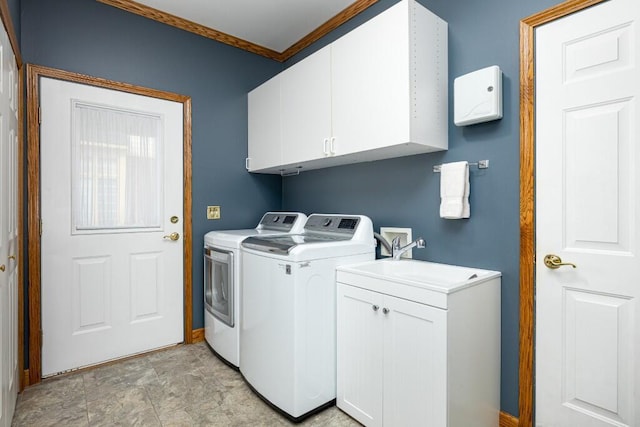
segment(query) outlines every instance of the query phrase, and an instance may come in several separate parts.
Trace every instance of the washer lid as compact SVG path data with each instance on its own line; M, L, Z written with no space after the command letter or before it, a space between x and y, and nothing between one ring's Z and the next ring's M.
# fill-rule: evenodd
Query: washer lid
M242 242L242 246L248 248L264 252L286 255L295 247L301 245L342 241L346 241L352 238L346 235L328 235L306 234L300 234L298 235L257 236L249 237Z

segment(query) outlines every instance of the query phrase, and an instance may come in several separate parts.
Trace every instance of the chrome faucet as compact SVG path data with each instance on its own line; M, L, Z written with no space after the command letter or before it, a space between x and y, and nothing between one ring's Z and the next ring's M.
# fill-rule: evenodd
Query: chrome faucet
M419 238L403 247L400 246L400 236L393 238L392 245L392 252L391 250L393 260L399 260L402 254L415 247L418 248L424 248L426 244L425 240L423 238Z

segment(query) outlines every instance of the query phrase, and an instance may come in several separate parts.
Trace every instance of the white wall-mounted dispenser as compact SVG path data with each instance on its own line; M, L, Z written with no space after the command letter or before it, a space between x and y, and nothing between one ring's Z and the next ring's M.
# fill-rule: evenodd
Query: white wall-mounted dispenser
M463 126L495 120L503 117L502 96L502 72L498 66L491 66L457 77L454 81L454 123L458 126Z

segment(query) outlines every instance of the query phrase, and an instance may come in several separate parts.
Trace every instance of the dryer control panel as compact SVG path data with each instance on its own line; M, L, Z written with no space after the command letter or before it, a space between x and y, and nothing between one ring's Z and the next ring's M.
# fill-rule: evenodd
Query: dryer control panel
M306 217L304 214L291 212L267 212L262 218L257 228L261 230L271 230L287 232L296 231L292 230L295 226L298 230L305 221Z

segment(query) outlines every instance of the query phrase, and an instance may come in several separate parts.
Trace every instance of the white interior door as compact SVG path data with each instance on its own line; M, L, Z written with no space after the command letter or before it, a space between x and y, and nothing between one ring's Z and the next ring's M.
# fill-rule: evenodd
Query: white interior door
M17 195L18 185L18 89L18 71L10 43L4 27L0 26L0 89L0 366L0 427L10 426L15 406L19 378L18 373L18 261L18 199Z
M177 343L183 341L183 175L182 164L183 142L183 111L180 103L48 78L41 78L41 241L42 344L42 372L45 376Z
M638 254L640 247L640 112L637 101L640 91L640 72L637 63L640 58L638 24L640 5L637 0L611 0L540 27L536 31L536 371L536 424L542 426L640 426L640 261ZM557 255L563 262L576 264L550 268L545 266L544 259L549 254Z

